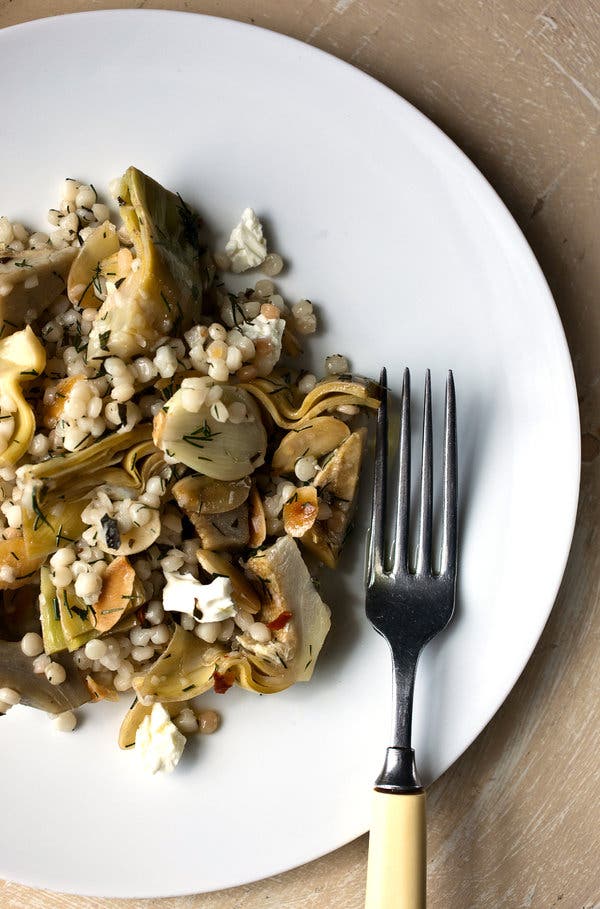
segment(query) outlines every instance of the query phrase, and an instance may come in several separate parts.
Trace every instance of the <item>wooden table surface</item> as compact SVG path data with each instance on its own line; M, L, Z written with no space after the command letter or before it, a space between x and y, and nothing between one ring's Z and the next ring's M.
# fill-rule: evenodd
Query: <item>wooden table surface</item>
M597 0L267 0L0 0L0 28L49 14L120 7L171 8L237 18L300 38L355 64L399 92L429 116L461 146L494 185L522 227L541 264L556 299L574 362L582 418L583 464L579 516L568 567L556 605L531 661L503 707L467 752L432 786L429 801L429 909L591 909L600 907L600 722L596 715L600 691L600 547L597 539L600 507L600 248L599 235L600 7ZM154 901L89 898L35 891L10 882L0 882L0 905L5 909L145 909L155 902L163 909L299 909L358 909L363 903L367 841L364 837L313 863L265 881L219 893Z

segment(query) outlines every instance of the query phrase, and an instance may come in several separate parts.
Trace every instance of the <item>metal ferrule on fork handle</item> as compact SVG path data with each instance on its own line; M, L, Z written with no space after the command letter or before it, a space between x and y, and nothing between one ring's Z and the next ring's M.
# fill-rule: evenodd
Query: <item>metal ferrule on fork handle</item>
M417 775L414 750L410 748L398 747L387 747L385 762L381 772L375 783L375 791L401 794L412 792L421 792L423 788Z

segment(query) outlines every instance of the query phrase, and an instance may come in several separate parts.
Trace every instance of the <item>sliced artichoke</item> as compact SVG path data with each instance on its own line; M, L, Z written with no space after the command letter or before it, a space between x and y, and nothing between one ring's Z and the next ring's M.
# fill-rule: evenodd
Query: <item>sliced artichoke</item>
M0 252L0 337L4 338L24 326L25 317L31 320L37 317L48 308L65 289L66 277L77 250L71 247L60 250L47 247L39 249L16 253L8 252Z
M192 514L222 514L235 509L242 505L248 498L251 487L251 481L247 476L239 480L227 482L214 479L208 476L186 476L173 485L172 491L174 498L179 506L188 516Z
M210 688L215 667L215 656L220 653L220 649L214 645L209 645L190 632L184 630L180 625L176 625L173 635L167 648L155 662L151 664L145 672L135 675L133 679L133 688L143 703L183 701L193 698Z
M158 448L202 475L225 481L239 480L250 475L255 469L263 464L267 445L267 437L258 406L245 391L237 387L223 386L222 402L227 406L234 402L243 403L246 408L248 418L241 423L219 422L211 415L211 407L206 405L197 413L192 413L183 408L183 398L181 390L176 392L154 418L153 441Z
M116 270L114 260L107 266L105 262L119 251L119 242L116 227L107 220L92 232L79 250L69 270L67 289L69 300L82 308L100 306L100 301L95 291L102 294L101 278L108 279L115 283L119 277Z
M274 640L261 652L244 635L237 637L241 649L216 658L218 672L245 688L261 693L272 693L281 691L298 681L308 681L312 675L314 665L330 627L330 612L317 592L295 541L290 536L284 536L268 549L262 551L247 562L248 569L263 582L267 593L262 606L260 621L274 623L284 613L289 617L284 626L273 631Z
M13 420L13 429L6 448L0 455L0 466L14 465L27 451L35 430L35 417L23 394L21 386L32 381L42 373L46 363L46 355L43 347L29 326L21 331L16 332L0 341L0 392L2 400L2 420Z
M274 453L271 465L274 473L281 474L293 474L296 464L299 459L308 455L318 459L336 449L351 434L348 425L332 416L322 416L306 421L301 421L296 428L285 435Z
M299 420L308 421L327 411L333 411L340 406L352 405L377 409L380 401L371 393L373 389L372 383L364 384L350 376L347 381L338 377L334 379L326 379L319 383L304 399L299 407L294 408L291 395L287 386L279 386L270 379L259 378L239 385L255 398L280 428L291 430L297 427Z
M315 486L319 489L323 501L331 507L332 515L325 521L315 523L301 538L303 545L329 567L335 567L349 528L351 518L354 510L366 430L363 428L351 434L336 451L314 480Z
M198 221L183 200L135 168L131 166L121 179L118 194L121 214L136 251L138 265L117 289L108 294L90 334L88 349L88 358L102 356L103 349L123 359L153 349L164 335L171 332L178 334L196 321L201 311L203 293L213 277L207 254L201 250L198 234ZM100 335L105 341L100 345Z
M67 648L70 652L76 650L97 635L95 628L95 609L86 605L76 593L73 585L57 590L52 580L49 568L44 565L41 570L40 587L40 618L45 651L50 654Z

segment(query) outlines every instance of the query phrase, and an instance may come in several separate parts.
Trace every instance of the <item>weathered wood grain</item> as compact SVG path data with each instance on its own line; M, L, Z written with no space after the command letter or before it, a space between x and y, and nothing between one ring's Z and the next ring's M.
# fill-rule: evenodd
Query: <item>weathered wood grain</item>
M523 228L543 268L554 293L573 356L581 404L584 459L579 517L569 564L557 603L537 649L506 704L464 756L432 787L429 806L430 908L438 909L600 909L600 723L597 717L600 688L599 652L600 636L600 375L599 238L600 8L595 0L560 2L524 0L291 0L157 0L0 0L0 27L58 12L131 6L182 9L241 19L298 37L354 63L404 95L442 127L469 154L495 186ZM164 909L309 909L360 909L366 862L366 837L328 856L270 880L220 893L156 901ZM0 906L14 909L147 909L147 901L105 900L47 893L0 881Z

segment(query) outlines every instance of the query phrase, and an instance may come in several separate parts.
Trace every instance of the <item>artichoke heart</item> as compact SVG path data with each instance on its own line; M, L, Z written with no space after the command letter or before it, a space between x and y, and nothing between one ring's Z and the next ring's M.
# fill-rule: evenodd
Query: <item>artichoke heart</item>
M267 623L272 622L285 613L290 616L284 627L273 631L273 640L265 645L252 644L247 635L237 636L240 648L216 659L219 674L230 678L241 687L261 693L273 693L284 690L299 681L307 681L311 678L316 660L330 628L330 611L317 592L295 541L289 536L283 536L272 546L260 552L248 561L247 568L263 582L269 598L263 603L260 620Z
M2 405L0 417L3 421L12 422L10 436L1 435L7 445L0 455L0 466L14 465L26 452L35 432L35 418L31 408L25 399L21 386L39 376L45 367L46 359L44 348L28 325L23 331L16 332L0 341L0 392Z
M201 474L218 480L229 481L239 480L250 475L255 469L263 464L267 445L267 437L258 406L245 391L237 387L223 386L222 401L226 406L234 402L244 403L248 415L242 423L218 422L211 414L210 406L205 404L197 414L184 409L182 390L177 391L154 419L153 439L156 446L170 456Z
M103 356L103 351L125 358L153 349L164 335L170 332L178 334L196 321L201 311L203 293L212 279L212 267L199 242L197 219L182 199L169 191L134 167L130 167L121 179L118 194L121 215L134 245L137 257L132 270L122 283L108 295L100 309L89 339L88 358Z

